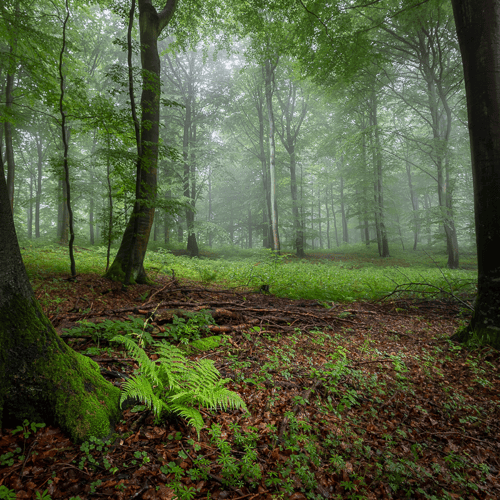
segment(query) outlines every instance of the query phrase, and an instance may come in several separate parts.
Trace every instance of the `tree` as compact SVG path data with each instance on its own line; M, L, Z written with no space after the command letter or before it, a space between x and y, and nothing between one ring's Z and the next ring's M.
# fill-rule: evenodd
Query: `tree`
M31 422L44 422L57 424L76 441L83 441L92 436L103 438L109 435L120 415L119 404L120 390L101 377L97 363L71 349L61 340L44 314L34 296L21 256L14 225L3 168L0 172L0 239L4 242L0 246L0 329L0 428L27 419Z
M292 78L287 78L283 85L284 89L278 88L276 93L281 109L281 128L277 131L283 145L290 157L290 181L292 205L294 234L295 240L294 244L297 256L301 258L305 257L304 246L304 233L303 222L300 213L300 207L302 200L299 202L297 185L296 166L296 145L301 126L307 112L307 102L305 96L300 99L297 96L297 90L302 90ZM294 120L297 114L298 118Z
M143 264L151 229L154 219L156 193L159 131L160 87L160 61L157 44L158 38L174 14L178 0L167 0L163 9L158 13L150 0L139 0L139 21L142 75L141 117L140 130L138 130L138 120L134 117L138 150L136 181L136 200L132 214L123 236L121 244L114 261L106 275L111 278L127 283L131 280L143 284L147 279ZM130 17L133 18L135 2L133 2ZM132 109L134 114L134 105L132 101Z
M466 341L474 336L500 349L500 263L497 252L500 247L500 205L497 200L500 189L500 95L500 74L498 70L500 63L500 0L452 0L458 37L463 64L467 102L472 162L478 267L478 289L473 317L469 325L454 336L456 340Z

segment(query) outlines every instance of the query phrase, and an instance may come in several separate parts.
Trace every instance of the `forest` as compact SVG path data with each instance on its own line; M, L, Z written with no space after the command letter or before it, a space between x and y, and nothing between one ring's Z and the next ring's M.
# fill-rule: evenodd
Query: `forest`
M258 499L499 498L500 266L494 249L500 245L500 142L499 33L499 0L140 0L4 0L0 12L0 499L28 498Z

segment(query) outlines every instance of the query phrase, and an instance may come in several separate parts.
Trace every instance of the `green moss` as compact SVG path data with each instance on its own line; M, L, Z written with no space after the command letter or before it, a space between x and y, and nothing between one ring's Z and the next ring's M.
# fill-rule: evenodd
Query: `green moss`
M98 364L93 360L89 357L75 352L75 354L78 358L79 362L82 363L86 364L91 368L92 368L99 373L100 373L100 368Z
M107 278L119 282L124 283L126 275L125 271L123 269L121 261L116 257L112 264L104 275ZM131 279L132 282L132 276Z
M92 360L76 353L60 339L34 299L17 296L13 296L7 307L0 309L0 414L4 419L4 424L20 422L24 419L58 425L76 442L87 440L91 436L105 438L110 434L121 413L119 407L120 390L104 379L100 374L99 366Z
M220 345L222 338L221 336L213 336L207 337L202 339L196 340L190 343L190 346L194 347L195 349L203 351L215 349Z

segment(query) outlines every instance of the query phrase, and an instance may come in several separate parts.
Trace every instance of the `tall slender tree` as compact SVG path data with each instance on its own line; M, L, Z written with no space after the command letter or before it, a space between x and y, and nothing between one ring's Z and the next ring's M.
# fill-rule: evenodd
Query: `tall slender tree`
M175 13L178 0L167 0L162 10L158 13L151 0L138 0L139 10L139 23L142 77L141 115L140 130L136 132L138 155L136 174L136 199L132 213L116 256L106 275L127 284L131 281L142 283L147 281L143 263L154 218L157 183L157 170L160 115L160 60L158 52L158 38ZM134 119L136 125L138 120Z

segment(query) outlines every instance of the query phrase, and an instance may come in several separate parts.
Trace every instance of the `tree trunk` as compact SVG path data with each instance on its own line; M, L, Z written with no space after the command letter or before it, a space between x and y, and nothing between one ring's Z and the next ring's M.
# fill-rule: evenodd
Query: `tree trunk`
M472 160L478 267L478 290L473 317L468 327L458 332L454 337L459 340L464 341L475 337L500 349L500 263L496 249L500 248L500 205L497 200L500 189L500 97L500 46L499 42L500 12L500 2L496 0L452 0L464 70Z
M335 234L336 246L339 247L340 245L339 237L338 232L337 222L333 196L333 183L331 186L331 195L332 193L331 201L331 205L332 213L334 224L334 230Z
M28 208L27 213L27 235L28 239L32 240L33 220L33 204L34 178L34 174L32 166L30 169L30 183L29 187L30 193Z
M274 84L274 72L277 63L272 63L268 58L265 63L265 89L267 110L269 125L269 143L270 163L269 161L270 171L271 211L272 243L272 250L278 253L280 252L280 246L278 226L277 201L276 188L276 176L275 153L275 127L272 100Z
M325 190L325 202L326 216L326 220L327 228L326 226L327 247L329 249L331 249L330 232L330 224L328 196L328 187L326 187Z
M252 213L250 209L248 209L248 245L247 247L251 249L252 247L253 242L252 241L252 231L253 233L252 226Z
M13 101L13 96L14 80L17 63L16 61L15 50L17 44L15 38L13 44L9 46L9 53L7 74L5 92L5 115L7 118L4 123L5 144L7 171L7 185L11 209L13 212L14 192L15 164L13 142L13 130L11 120ZM19 11L18 4L16 6L16 18Z
M406 160L406 169L408 181L411 203L412 201L413 221L413 225L414 239L413 250L416 251L418 243L419 233L420 230L419 207L418 197L415 192L413 185L411 171L410 163Z
M288 81L288 93L283 99L279 92L276 93L280 104L284 126L282 124L282 130L278 132L282 143L289 155L290 161L290 171L293 226L295 239L294 244L297 256L301 258L305 257L304 248L304 239L302 221L299 208L296 169L296 153L295 146L300 130L303 121L307 112L307 104L303 104L300 114L296 123L294 125L294 119L296 114L297 94L297 87L293 81Z
M185 161L184 166L184 196L189 200L190 208L186 209L187 238L187 251L191 257L199 257L199 250L194 229L195 206L196 198L195 167L195 159L194 150L196 143L196 126L192 121L191 111L192 113L191 98L194 104L194 94L189 91L189 97L190 101L186 107L186 114L184 130L184 157ZM191 154L188 153L191 149Z
M58 231L57 236L59 244L66 246L68 243L68 215L66 197L66 184L62 178L58 182L59 203L58 206Z
M0 347L0 428L16 425L26 419L32 422L43 422L60 426L75 441L86 441L92 436L103 438L109 436L120 416L119 403L120 391L101 376L98 365L88 358L73 351L60 339L36 300L23 264L15 231L3 169L0 173L0 239L4 242L0 246Z
M272 248L271 204L271 192L269 166L267 159L264 134L265 129L264 116L264 102L265 96L262 96L262 87L259 87L256 93L255 105L259 122L259 159L261 163L264 199L265 206L263 208L263 248ZM263 71L265 71L265 67L264 65Z
M129 281L140 283L148 282L143 264L154 216L157 185L157 162L158 158L160 87L160 62L157 45L158 38L164 28L169 22L175 11L177 0L167 0L162 11L158 13L152 4L152 0L139 0L139 24L141 52L142 79L140 144L138 148L139 156L137 164L136 193L136 200L133 211L123 236L121 244L113 263L105 275L110 278L125 283Z
M42 145L41 138L36 132L35 137L37 148L37 186L35 208L35 238L40 238L40 209L42 189L42 178L43 160L44 156L42 150Z
M341 208L342 224L343 242L345 243L349 243L348 229L346 213L345 207L344 196L344 180L342 176L340 179L340 196Z
M321 206L321 186L319 181L318 183L318 222L319 242L319 248L322 249L323 247L322 235Z
M374 179L374 194L376 221L378 226L377 231L379 251L379 255L384 258L389 256L389 250L387 234L385 223L385 213L383 193L382 168L382 160L378 125L377 110L377 97L374 90L371 96L371 123L374 131L373 136L373 157Z
M208 237L208 244L210 248L212 248L213 240L213 236L211 224L212 222L212 173L211 166L209 166L208 183L208 220L209 224Z

